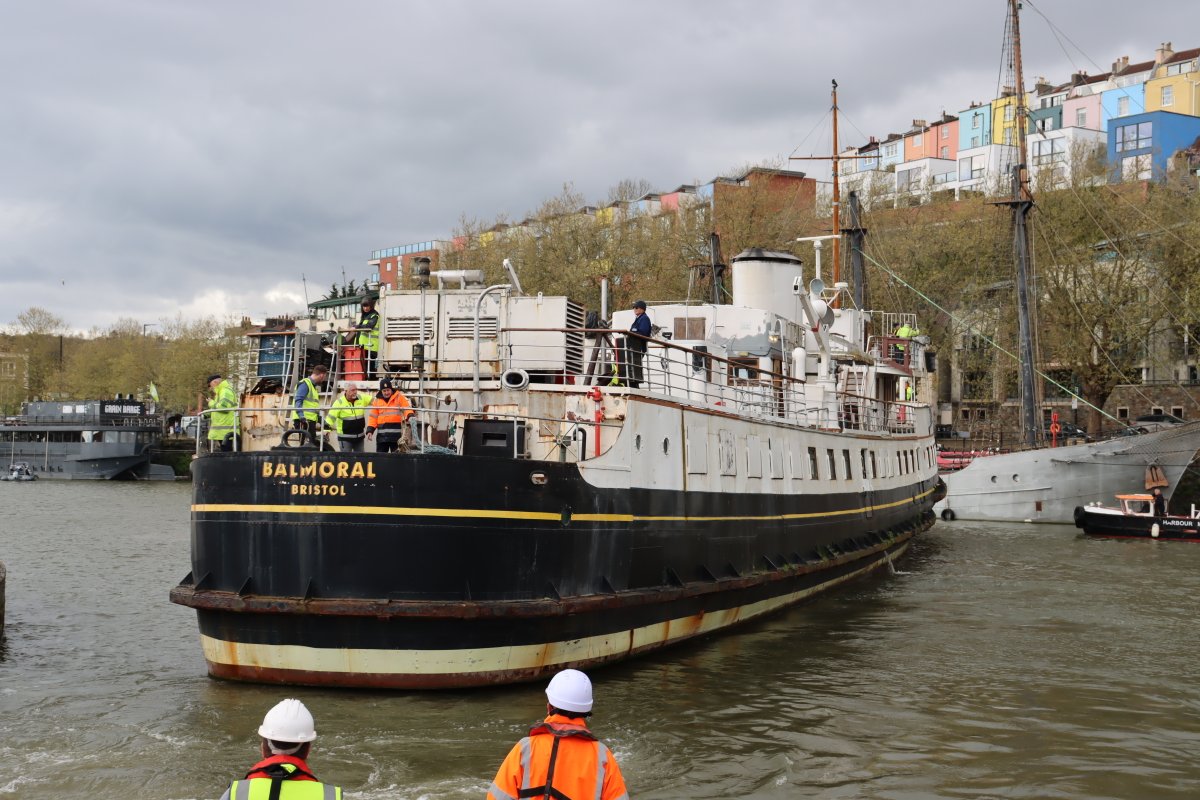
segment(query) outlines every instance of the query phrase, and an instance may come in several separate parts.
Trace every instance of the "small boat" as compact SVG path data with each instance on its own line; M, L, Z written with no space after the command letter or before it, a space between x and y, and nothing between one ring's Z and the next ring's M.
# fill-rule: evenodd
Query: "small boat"
M1119 507L1109 507L1098 504L1076 507L1074 513L1075 525L1088 535L1115 538L1141 538L1177 541L1200 541L1200 513L1193 505L1190 516L1168 515L1155 515L1153 508L1154 497L1150 494L1116 494Z
M39 479L27 462L15 462L10 464L9 471L7 475L0 476L0 480L5 481L33 481Z

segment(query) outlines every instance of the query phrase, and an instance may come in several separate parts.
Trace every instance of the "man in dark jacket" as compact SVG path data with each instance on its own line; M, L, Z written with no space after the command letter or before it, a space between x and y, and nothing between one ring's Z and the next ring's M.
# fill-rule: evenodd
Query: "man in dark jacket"
M628 364L629 385L633 388L639 388L643 378L643 361L647 348L647 341L650 337L652 328L650 320L646 313L647 303L641 299L634 301L633 308L635 317L629 332L634 335L626 337L626 349Z

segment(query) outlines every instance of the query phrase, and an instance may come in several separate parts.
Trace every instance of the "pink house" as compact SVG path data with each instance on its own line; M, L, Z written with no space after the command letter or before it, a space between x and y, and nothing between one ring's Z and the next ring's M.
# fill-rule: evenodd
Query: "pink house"
M929 143L929 157L951 160L957 160L959 134L957 117L947 115L943 113L942 118L932 123L929 127L928 135Z
M1110 74L1106 73L1098 76L1090 76L1081 72L1072 75L1071 81L1072 85L1063 104L1062 126L1105 131L1102 118L1101 91L1107 87Z
M929 129L925 120L913 120L912 128L903 135L904 149L903 162L910 162L931 157L931 144L929 140Z

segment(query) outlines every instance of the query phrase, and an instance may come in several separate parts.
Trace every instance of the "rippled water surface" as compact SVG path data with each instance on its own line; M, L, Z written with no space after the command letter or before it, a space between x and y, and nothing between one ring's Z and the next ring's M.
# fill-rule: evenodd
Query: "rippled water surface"
M936 525L898 565L899 573L855 585L735 633L594 672L598 710L592 728L614 748L634 798L1167 798L1200 796L1200 694L1196 681L1200 546L1175 543L1090 541L1065 526L954 524ZM145 800L216 797L255 760L255 728L267 708L288 693L302 698L316 714L319 736L311 763L318 775L360 798L481 798L501 759L542 709L541 685L471 692L413 693L295 690L216 682L205 677L193 612L167 602L169 589L188 571L187 484L0 483L0 558L8 567L6 639L0 651L0 793L28 798L125 797Z

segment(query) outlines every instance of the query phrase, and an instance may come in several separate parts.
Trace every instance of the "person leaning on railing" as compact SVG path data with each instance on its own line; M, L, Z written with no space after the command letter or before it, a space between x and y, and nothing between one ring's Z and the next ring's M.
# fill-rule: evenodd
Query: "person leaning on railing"
M635 317L630 329L630 333L635 335L626 337L626 351L628 355L629 373L629 385L633 388L639 388L643 378L643 361L647 348L647 343L652 331L652 324L646 313L647 303L643 300L636 300L633 305Z

